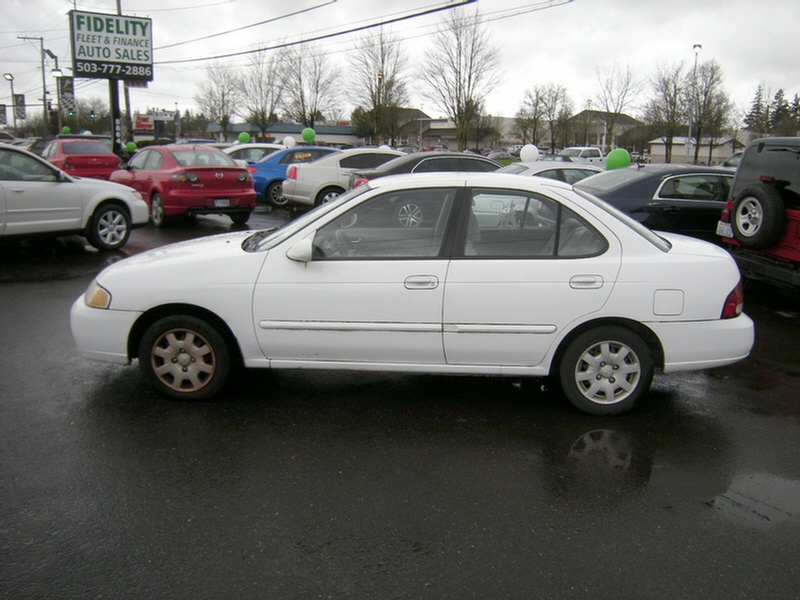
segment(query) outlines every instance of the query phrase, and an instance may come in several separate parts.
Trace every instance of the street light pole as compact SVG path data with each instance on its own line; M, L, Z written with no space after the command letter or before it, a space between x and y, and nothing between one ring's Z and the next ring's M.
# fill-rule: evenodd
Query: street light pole
M689 130L686 143L687 159L687 163L690 162L690 154L694 146L692 142L692 132L694 113L696 90L696 73L698 57L699 53L702 49L702 45L698 44L693 44L693 50L695 54L693 71L692 76L692 86L689 105Z
M11 105L15 135L16 135L17 122L16 119L16 102L13 83L14 77L11 73L4 73L3 77L10 82L11 98Z

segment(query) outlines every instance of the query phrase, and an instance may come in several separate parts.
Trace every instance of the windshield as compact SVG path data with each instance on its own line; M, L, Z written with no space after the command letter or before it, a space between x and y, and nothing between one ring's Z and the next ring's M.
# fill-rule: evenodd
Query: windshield
M581 150L577 149L568 149L570 148L563 150L561 153L562 156L575 157L581 156L580 155Z
M355 198L370 189L367 185L348 190L331 201L320 205L278 229L262 231L257 232L245 239L242 244L242 249L248 252L257 252L271 249L307 226L322 215Z

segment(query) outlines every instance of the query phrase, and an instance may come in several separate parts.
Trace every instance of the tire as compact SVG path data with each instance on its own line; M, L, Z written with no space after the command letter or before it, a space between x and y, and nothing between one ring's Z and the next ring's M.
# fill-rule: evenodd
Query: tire
M277 181L269 184L265 192L266 200L271 204L278 207L282 207L287 205L288 199L283 196L282 191L282 181Z
M419 226L423 220L423 209L416 203L411 202L400 205L395 214L395 218L398 225L405 228L414 228Z
M167 222L167 218L164 212L163 201L158 193L153 193L150 204L151 221L155 227L162 228L166 226Z
M650 349L640 337L628 329L614 326L604 326L583 333L569 344L559 364L559 376L562 390L572 404L583 412L594 415L613 415L625 413L631 409L651 385L654 367Z
M115 250L122 247L128 240L131 230L130 219L127 212L119 206L114 204L109 204L99 208L95 213L92 218L87 238L90 244L100 250Z
M785 207L779 192L773 186L762 184L744 187L735 200L731 217L734 237L742 248L757 250L772 247L777 243L783 232L785 221Z
M138 348L139 365L145 379L161 394L181 400L203 400L212 397L222 389L230 372L230 350L219 332L203 320L190 316L176 315L163 318L155 322L145 331Z
M325 204L331 201L340 195L344 190L340 188L336 187L327 187L320 191L317 195L315 201L315 205Z
M250 211L246 212L233 213L229 215L234 225L243 225L247 223L250 217L251 213Z

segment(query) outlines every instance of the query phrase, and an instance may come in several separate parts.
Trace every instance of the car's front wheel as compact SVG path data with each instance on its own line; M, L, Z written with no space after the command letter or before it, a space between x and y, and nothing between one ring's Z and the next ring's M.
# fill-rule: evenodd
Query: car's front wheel
M275 206L282 207L288 203L288 199L282 195L282 182L280 181L270 183L266 190L266 198L268 202Z
M630 410L649 388L653 377L653 360L649 347L637 334L625 328L614 326L603 326L583 333L573 340L566 349L559 366L559 376L562 389L571 403L581 411L596 415L621 414Z
M131 230L129 217L126 211L120 207L112 204L99 208L92 217L90 228L87 238L90 244L100 250L115 250L121 247L127 242Z
M230 371L230 351L222 335L204 320L189 315L176 315L162 318L148 327L141 339L138 350L139 365L144 376L157 391L170 397L187 400L202 400L214 396L224 385Z
M151 198L150 206L151 218L153 225L159 228L165 227L167 222L167 218L164 211L163 201L158 193L154 193Z

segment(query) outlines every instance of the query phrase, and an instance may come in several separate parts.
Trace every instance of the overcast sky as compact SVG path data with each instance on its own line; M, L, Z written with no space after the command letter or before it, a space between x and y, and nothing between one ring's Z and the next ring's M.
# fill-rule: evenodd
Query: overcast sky
M800 59L798 55L799 1L789 0L478 0L468 10L478 9L485 19L489 36L500 52L503 83L486 98L486 110L493 115L512 117L521 106L526 89L553 82L565 86L577 112L598 96L598 71L627 66L645 83L642 104L648 91L646 84L660 64L694 63L693 45L702 44L698 62L716 60L723 68L726 89L737 108L748 110L759 83L772 93L782 88L790 100L800 92ZM131 109L144 112L147 108L196 109L194 97L212 61L178 62L218 56L340 32L445 4L436 0L195 0L186 0L121 0L122 14L152 18L155 74L147 89L131 89ZM0 70L14 74L14 91L32 104L41 99L42 79L38 40L21 40L20 36L38 38L59 58L59 67L71 74L68 10L116 14L115 0L4 0L0 28ZM422 60L433 43L429 34L442 22L442 12L386 26L386 30L400 37L412 65ZM363 32L334 37L314 44L344 68L347 64L348 54ZM76 96L108 100L108 87L105 81L76 79ZM443 116L440 110L418 93L412 79L410 103L434 117ZM10 105L10 87L0 79L0 103ZM242 56L219 61L242 69L248 59ZM49 58L46 68L48 89L55 96L55 84L49 73L54 64ZM285 15L304 9L308 11L292 17ZM346 117L351 106L343 104Z

